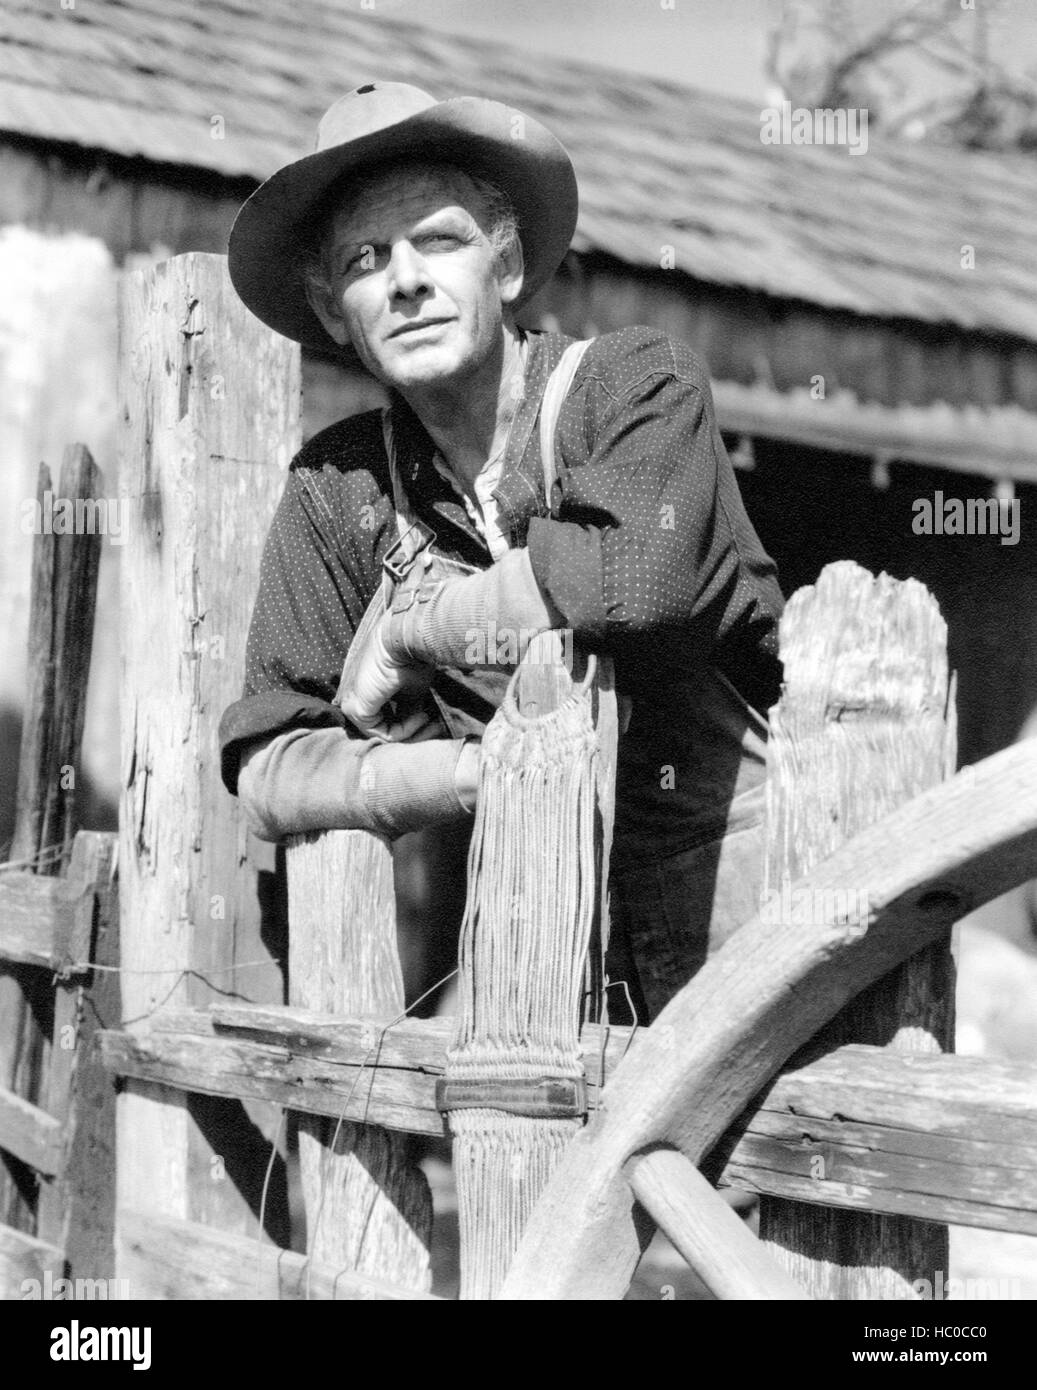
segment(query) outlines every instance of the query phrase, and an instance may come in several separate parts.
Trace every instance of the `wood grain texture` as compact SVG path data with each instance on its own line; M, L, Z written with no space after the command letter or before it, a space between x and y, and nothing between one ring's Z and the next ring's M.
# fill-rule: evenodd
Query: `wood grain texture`
M39 871L56 876L69 863L75 826L75 778L64 774L78 767L85 713L86 691L93 641L94 614L102 537L100 533L48 534L46 528L34 540L26 716L20 752L15 834L9 851L13 861L31 858L45 848L57 851ZM105 480L84 444L72 444L65 451L56 494L71 501L89 502L104 496ZM55 492L47 465L41 464L37 490L42 519L45 491Z
M43 525L33 541L28 646L28 683L19 756L14 830L9 862L22 864L41 877L57 877L68 864L75 826L76 774L80 758L102 535L94 534L55 534ZM50 1059L53 1012L50 979L22 966L0 966L0 1084L34 1103L40 1100ZM65 449L57 494L74 502L89 501L103 495L101 475L85 445L72 444ZM5 1159L0 1166L0 1219L22 1230L35 1227L32 1195L23 1175ZM41 522L52 482L49 467L41 462L36 484Z
M55 1279L63 1275L64 1251L33 1236L0 1224L0 1298L6 1301L22 1299L22 1281L33 1279L41 1283L48 1269Z
M99 1035L105 1064L114 1072L208 1093L273 1098L296 1109L382 1125L407 1132L441 1136L446 1126L435 1106L435 1083L445 1072L445 1055L454 1021L449 1018L352 1020L296 1008L279 1010L222 1004L207 1011L161 1011L146 1030L132 1036L112 1030ZM607 1067L615 1067L629 1040L629 1029L584 1025L580 1036L592 1109L597 1102L602 1057Z
M946 937L955 919L1031 877L1037 853L1037 740L1029 740L972 766L968 772L922 794L840 848L799 884L807 896L784 923L754 919L730 939L634 1042L609 1083L606 1105L568 1148L530 1223L501 1297L528 1299L619 1298L626 1292L641 1249L631 1195L620 1169L631 1156L651 1143L670 1143L697 1164L777 1069L854 995L922 947ZM812 903L857 880L871 886L865 933L834 911L818 917Z
M454 1021L446 1016L423 1019L411 1018L352 1019L295 1008L269 1009L249 1005L215 1004L204 1015L163 1011L153 1019L153 1030L191 1031L199 1027L230 1038L250 1037L257 1041L280 1044L297 1055L320 1058L355 1067L363 1067L370 1080L358 1084L358 1104L363 1102L362 1092L369 1087L373 1097L377 1095L381 1073L398 1069L414 1072L416 1086L425 1086L431 1096L436 1078L444 1073L446 1051ZM584 1024L579 1035L589 1087L594 1088L599 1084L602 1058L607 1071L615 1066L629 1042L630 1028Z
M29 1165L40 1175L51 1176L58 1171L62 1152L60 1122L39 1107L6 1089L0 1089L0 1148Z
M573 668L570 673L565 664L565 646L561 632L557 630L549 630L539 634L530 641L525 657L517 668L514 691L516 709L524 718L534 720L552 713L572 692L574 683L582 680L586 673L586 661L580 652L573 651Z
M717 1299L768 1300L801 1300L808 1297L747 1227L739 1215L720 1198L710 1183L683 1154L672 1149L658 1149L632 1159L624 1171L634 1195L713 1295Z
M84 977L80 975L56 980L52 1047L44 1094L45 1108L60 1126L60 1161L54 1174L39 1188L36 1235L66 1251L71 1220L73 1191L68 1172L68 1162L74 1142L79 1115L79 1093L82 1067L98 1068L96 1059L87 1060L83 1024L85 993ZM75 837L68 873L69 882L82 884L89 888L90 904L100 920L113 868L116 836L81 830ZM72 949L72 956L81 964L93 960L93 910ZM103 1188L106 1184L104 1176L98 1176L96 1182Z
M26 871L12 871L0 875L0 958L6 961L37 966L52 972L76 965L76 973L84 973L85 954L81 949L84 938L88 941L93 909L93 886L74 879L45 877Z
M203 1003L228 988L258 1000L283 1000L283 978L262 941L256 871L248 862L245 817L220 782L216 732L221 713L240 695L245 646L265 536L299 438L299 351L248 314L230 285L223 256L187 255L130 274L125 279L120 310L120 480L130 517L121 559L122 721L123 790L120 808L120 913L124 1018L140 1020L164 1002ZM255 1211L231 1180L215 1135L221 1125L232 1152L254 1132L233 1105L204 1134L177 1094L130 1085L118 1101L118 1205L207 1222L246 1235L257 1230ZM269 1151L255 1144L257 1166Z
M918 581L875 577L850 561L827 565L815 586L799 590L787 605L779 631L785 681L781 701L771 712L767 759L767 851L764 893L780 895L783 885L801 879L843 842L953 772L956 755L953 712L949 721L946 628L935 600ZM773 1245L792 1276L818 1298L852 1299L912 1296L912 1283L948 1266L947 1233L934 1225L878 1214L854 1214L813 1205L779 1203L766 1197L761 1201L760 1238ZM915 1053L953 1049L954 968L948 940L915 955L893 974L863 992L809 1044L814 1056L849 1042L885 1044ZM847 914L866 907L871 885L857 873L840 885ZM909 842L894 852L911 854Z
M1037 1234L1037 1066L946 1055L911 1055L865 1046L847 1046L779 1075L723 1135L702 1166L718 1184L844 1208L876 1210L987 1228ZM452 1019L346 1021L293 1008L278 1010L219 1004L208 1011L171 1011L156 1015L147 1034L102 1033L102 1058L112 1071L193 1091L262 1099L312 1113L366 1122L417 1134L442 1136L445 1125L435 1106L435 1081L444 1071ZM630 1029L584 1025L581 1035L592 1112L600 1102L599 1056L605 1055L607 1079L628 1049Z
M81 831L77 837L95 840L98 877L95 887L97 903L91 957L102 968L91 972L83 985L84 997L78 1025L79 1055L75 1077L73 1123L66 1137L65 1181L68 1194L68 1231L65 1246L70 1278L115 1278L115 1199L116 1093L93 1040L100 1029L117 1023L122 1016L119 974L112 969L119 965L117 834Z
M115 838L101 833L81 831L76 835L66 878L43 878L31 874L19 875L19 898L30 922L28 903L42 905L41 919L49 929L50 973L44 978L54 997L48 1020L53 1034L48 1066L39 1079L39 1106L7 1090L0 1092L0 1147L38 1174L34 1233L48 1248L65 1252L71 1215L71 1192L66 1168L76 1128L76 1081L83 1052L81 1029L84 983L91 959L95 900L105 891L103 881L108 873ZM100 1072L99 1062L93 1061L94 1072Z
M286 855L289 891L289 993L292 1004L358 1017L396 1017L404 1012L403 983L396 936L396 911L392 859L387 841L366 832L334 830L290 839ZM410 1161L405 1137L378 1127L299 1116L299 1153L307 1223L307 1250L310 1258L422 1291L430 1287L431 1196L424 1175ZM369 1051L377 1057L377 1038L372 1035Z
M307 1299L349 1301L421 1300L440 1301L430 1294L392 1284L266 1244L212 1229L199 1223L171 1220L140 1212L124 1211L120 1216L125 1271L131 1299L189 1300L296 1301Z
M375 1085L368 1071L295 1054L284 1048L191 1033L158 1030L138 1033L102 1033L100 1044L105 1065L117 1074L191 1092L270 1101L304 1114L341 1119L353 1126L365 1124L387 1126L402 1132L442 1135L445 1129L433 1105L434 1081L406 1070L379 1067ZM315 1176L314 1214L319 1204L319 1175ZM321 1227L326 1221L334 1227L334 1214L321 1216Z
M1037 1091L1037 1066L944 1054L908 1054L889 1049L848 1045L778 1075L768 1090L728 1133L704 1167L724 1184L822 1206L905 1215L930 1221L1037 1234L1037 1117L1032 1100Z

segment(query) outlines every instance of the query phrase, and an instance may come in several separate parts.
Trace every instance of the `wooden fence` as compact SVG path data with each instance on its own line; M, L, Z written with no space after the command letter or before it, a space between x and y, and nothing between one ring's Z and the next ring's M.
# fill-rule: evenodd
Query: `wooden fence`
M96 1277L98 1263L110 1271L112 1252L103 1248L103 1231L112 1227L104 1177L83 1173L80 1152L92 1139L104 1146L104 1110L112 1106L99 1092L86 1053L98 1017L116 1018L117 987L95 967L114 967L114 836L77 829L76 796L102 534L58 534L44 526L35 536L30 601L28 688L23 720L13 839L0 874L0 1250L0 1298L39 1295L45 1278L53 1289L73 1265L79 1274ZM66 454L57 493L72 504L101 495L101 476L86 448L74 445ZM37 499L42 511L53 484L45 463L39 469ZM84 1094L90 1089L99 1102L77 1132ZM102 1228L101 1248L89 1250L91 1222Z
M952 979L947 934L957 917L1033 875L1037 866L1037 740L945 781L954 759L953 705L939 615L925 591L836 565L792 603L781 634L789 687L771 726L769 901L647 1030L583 1029L592 1118L567 1151L534 1214L503 1292L510 1298L622 1297L645 1236L633 1213L636 1198L719 1297L784 1296L795 1285L813 1297L911 1296L911 1283L946 1268L946 1222L1037 1233L1037 1069L950 1056ZM214 730L223 707L237 696L262 541L298 435L298 354L247 316L229 289L221 257L184 256L131 277L122 312L123 486L135 518L123 559L124 791L119 838L124 1026L99 1035L104 1064L120 1078L116 1270L138 1298L417 1298L429 1296L428 1195L395 1134L444 1134L434 1095L450 1021L403 1019L387 846L362 832L330 831L287 848L292 925L290 1000L263 908L269 863L218 781ZM280 1162L283 1111L305 1116L308 1255L296 1254L260 1214L269 1161ZM714 1184L763 1193L765 1241L756 1241L716 1196Z

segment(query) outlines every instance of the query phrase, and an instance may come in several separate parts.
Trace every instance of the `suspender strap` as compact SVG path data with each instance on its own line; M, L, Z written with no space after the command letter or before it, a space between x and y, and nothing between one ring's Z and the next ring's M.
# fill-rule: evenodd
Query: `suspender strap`
M400 475L390 406L385 406L381 413L381 424L392 488L398 536L401 541L414 521Z
M553 515L555 510L555 490L558 480L555 452L555 432L561 407L568 393L580 361L593 340L577 340L568 346L550 376L541 403L539 422L540 433L539 438L546 497L549 513Z
M435 532L416 517L411 509L402 484L398 462L390 406L382 409L382 429L392 487L398 539L389 547L383 561L383 578L382 593L387 604L391 599L393 585L400 583L409 571L415 559L436 540Z
M382 428L393 492L398 538L385 558L386 578L389 583L402 579L418 554L435 541L435 534L415 517L408 503L399 470L390 407L385 407L382 412ZM584 354L593 339L575 341L567 347L549 377L541 404L539 416L539 440L545 487L545 494L550 514L555 511L555 488L558 482L555 449L555 435L559 413Z

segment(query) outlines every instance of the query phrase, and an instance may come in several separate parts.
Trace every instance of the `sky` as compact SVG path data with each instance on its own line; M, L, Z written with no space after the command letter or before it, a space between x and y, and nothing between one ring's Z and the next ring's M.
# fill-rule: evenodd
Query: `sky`
M668 78L694 86L703 86L753 98L761 91L767 0L672 0L673 8L663 9L663 0L374 0L381 14L449 31L500 40L565 58L573 58Z
M765 52L767 31L780 11L782 0L373 0L380 14L452 32L499 40L561 58L579 59L670 79L692 86L764 102L767 98ZM993 0L971 0L973 6L990 9L990 52L1006 60L1013 70L1037 69L1037 0L1003 0L993 9ZM850 9L863 7L870 20L904 8L905 0L853 0ZM965 9L970 0L958 0Z

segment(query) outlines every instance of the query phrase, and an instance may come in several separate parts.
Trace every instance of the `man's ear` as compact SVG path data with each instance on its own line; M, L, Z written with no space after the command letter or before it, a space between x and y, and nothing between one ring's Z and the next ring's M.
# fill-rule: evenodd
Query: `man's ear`
M304 287L307 301L329 336L340 346L349 346L350 338L346 326L330 294L307 282Z
M519 239L516 235L508 249L500 258L497 278L500 290L502 304L506 306L512 305L520 295L524 281L524 263L522 247Z

